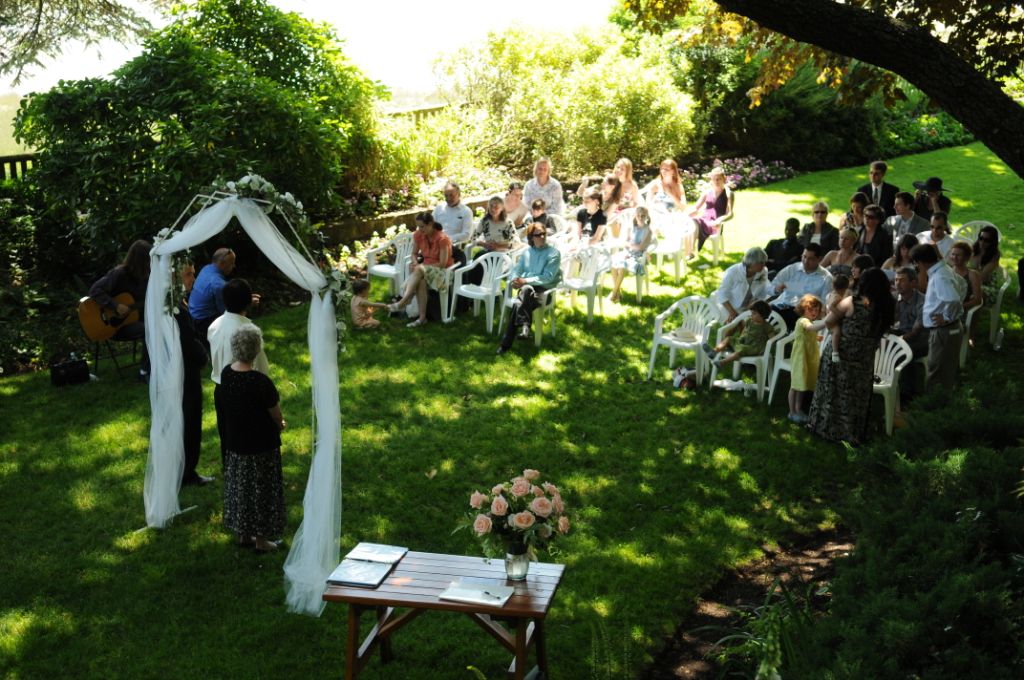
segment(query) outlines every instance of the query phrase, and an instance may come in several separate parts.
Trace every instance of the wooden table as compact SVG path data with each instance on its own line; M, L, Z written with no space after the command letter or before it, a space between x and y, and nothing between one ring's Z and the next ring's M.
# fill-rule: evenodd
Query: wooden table
M537 664L529 673L530 677L548 677L544 630L544 621L564 571L564 565L532 562L526 580L518 582L507 581L503 559L490 559L409 551L377 589L370 589L329 584L323 596L324 601L349 603L345 679L351 680L364 668L374 649L379 645L383 664L392 658L390 639L394 632L427 610L464 612L515 656L508 670L510 677L520 680L527 677L526 666L531 645L535 648ZM515 593L502 607L441 600L437 597L454 581L462 577L493 579L496 584L515 586ZM359 644L359 624L362 613L376 611L377 623L363 641ZM396 614L398 608L408 609L404 613Z

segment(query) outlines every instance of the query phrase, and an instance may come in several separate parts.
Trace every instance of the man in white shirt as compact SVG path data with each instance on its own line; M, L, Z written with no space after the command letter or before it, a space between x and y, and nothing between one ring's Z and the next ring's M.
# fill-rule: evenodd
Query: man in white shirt
M814 294L824 303L832 287L832 277L830 273L819 266L822 255L821 246L815 243L808 243L805 247L800 263L795 263L782 269L773 281L775 296L771 307L782 316L790 329L794 327L797 317L794 307L804 294Z
M458 246L469 241L473 228L473 213L469 207L461 203L461 190L455 182L449 181L444 188L444 201L438 203L433 212L434 221L441 224L446 235L451 239L453 246Z
M894 204L896 214L886 220L885 225L893 235L895 245L901 237L909 233L915 235L930 228L928 220L916 214L913 210L914 196L908 192L897 192Z
M930 225L930 230L921 232L916 235L920 244L929 244L935 246L938 250L942 259L946 257L954 241L954 239L949 235L951 230L948 224L948 218L946 213L939 211L932 214Z
M769 286L766 269L767 255L761 248L753 247L746 252L741 262L731 266L726 270L719 288L714 292L714 298L725 314L724 322L728 323L734 320L739 313L747 309L754 300L763 299L768 296Z
M212 373L211 378L216 384L220 384L222 370L232 363L231 336L240 328L247 326L256 326L245 316L252 299L251 286L243 279L233 279L223 286L223 298L226 311L210 325L207 335L210 344ZM269 374L269 363L262 347L253 364L253 368L264 374Z
M534 165L534 178L529 180L524 187L524 200L528 205L538 198L544 200L548 214L564 217L565 208L561 184L551 176L552 169L550 160L542 157Z
M963 314L963 302L967 289L967 283L940 259L938 251L930 244L920 244L911 250L911 259L918 271L919 276L927 273L927 286L922 314L923 327L929 332L927 367L928 384L953 388L956 382L963 328L961 321Z

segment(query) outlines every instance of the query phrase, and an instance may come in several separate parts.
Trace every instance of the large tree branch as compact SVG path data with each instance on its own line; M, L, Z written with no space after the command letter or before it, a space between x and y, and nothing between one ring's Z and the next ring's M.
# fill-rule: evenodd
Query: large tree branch
M958 120L1020 176L1024 178L1024 108L1003 92L997 84L987 78L924 28L910 25L886 16L828 0L715 0L724 10L750 18L765 27L801 42L807 43L881 67L902 76L932 98L937 104Z

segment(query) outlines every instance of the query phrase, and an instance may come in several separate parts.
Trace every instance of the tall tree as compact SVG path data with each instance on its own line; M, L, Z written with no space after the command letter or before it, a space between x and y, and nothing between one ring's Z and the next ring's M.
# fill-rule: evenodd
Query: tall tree
M840 87L850 65L840 55L878 66L909 81L959 121L1019 175L1024 176L1024 108L1005 93L1000 85L1024 64L1024 11L1019 3L970 0L717 0L717 8L710 6L700 35L717 37L739 30L753 35L753 48L772 48L756 90L751 93L755 100L786 80L801 63L812 60L821 67L821 80ZM702 0L623 0L623 4L647 28L662 30Z
M171 0L139 0L133 4L116 0L1 0L0 5L0 76L13 76L14 85L34 66L40 66L44 57L56 57L67 43L78 40L90 45L106 38L125 41L143 36L153 28L141 11L145 4L157 9L168 6Z

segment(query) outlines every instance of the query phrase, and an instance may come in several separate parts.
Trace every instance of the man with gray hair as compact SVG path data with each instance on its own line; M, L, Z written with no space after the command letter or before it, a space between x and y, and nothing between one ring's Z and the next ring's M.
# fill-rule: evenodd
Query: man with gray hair
M207 339L207 332L213 321L225 311L222 291L227 282L227 278L235 268L236 256L233 250L225 247L215 250L211 263L204 266L196 278L189 296L189 312L192 317L197 337L209 352L210 348Z
M433 212L434 221L441 225L446 235L451 239L453 246L458 246L469 241L473 227L473 215L472 210L461 202L461 191L459 185L449 180L443 189L444 201L438 203Z
M748 308L753 301L766 298L769 292L766 265L768 258L764 250L758 247L753 247L746 251L741 262L730 266L725 272L721 284L714 294L714 298L724 314L724 321L728 323L735 319L740 312Z

